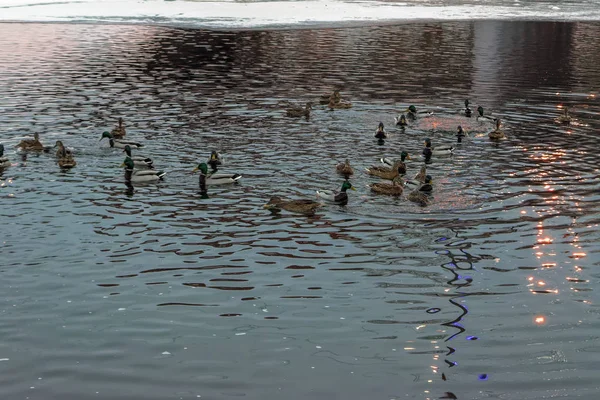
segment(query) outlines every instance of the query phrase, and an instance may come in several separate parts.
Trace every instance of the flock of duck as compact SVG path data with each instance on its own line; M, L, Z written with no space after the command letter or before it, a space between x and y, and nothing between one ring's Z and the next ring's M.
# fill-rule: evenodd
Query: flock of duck
M382 179L382 181L368 185L372 192L385 195L400 196L406 191L410 191L406 199L422 206L429 205L433 188L433 177L427 173L427 166L433 158L452 155L455 148L451 145L432 146L431 138L425 138L422 154L423 162L417 174L411 179L406 178L407 168L405 161L411 158L406 151L402 151L398 160L380 158L381 165L375 165L365 169L366 174ZM100 140L107 139L110 147L122 149L126 156L123 162L125 183L130 186L132 182L150 182L162 179L166 172L154 169L153 160L148 157L133 154L133 150L144 147L141 143L125 139L126 133L122 118L119 118L117 126L113 129L102 133ZM206 162L201 162L193 171L200 171L199 186L202 197L207 197L207 186L237 183L243 176L236 173L219 173L218 169L223 161L221 155L213 150ZM58 140L53 147L46 147L39 141L39 136L36 132L33 139L22 140L16 147L23 151L48 152L55 148L56 161L61 169L71 169L77 164L72 151ZM343 163L336 165L336 171L345 178L339 191L323 190L316 190L317 199L343 205L348 202L347 190L357 190L348 180L355 173L347 158ZM274 212L284 210L305 214L313 214L324 203L307 199L290 200L274 196L263 207ZM433 115L428 111L418 111L414 105L410 105L404 112L395 118L395 125L404 131L409 125L408 121ZM483 109L480 105L477 109L477 120L494 124L495 128L488 133L489 139L496 140L504 138L500 119L485 114ZM332 109L347 109L352 107L351 103L342 99L339 90L320 97L320 103ZM309 118L313 106L310 102L304 107L287 108L285 116L293 118L302 117ZM380 142L389 136L385 130L384 124L380 122L373 136ZM4 146L0 143L0 170L11 166L10 160L4 154ZM567 124L571 122L568 107L564 107L564 113L555 120L560 123ZM472 117L472 111L469 107L469 100L464 100L465 107L460 113L466 117ZM456 134L457 142L461 143L466 134L459 124Z

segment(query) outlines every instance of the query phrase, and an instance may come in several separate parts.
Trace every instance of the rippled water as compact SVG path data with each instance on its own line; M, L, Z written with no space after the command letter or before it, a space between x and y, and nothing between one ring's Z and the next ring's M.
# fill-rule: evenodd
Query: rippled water
M600 359L597 282L599 259L598 130L600 126L598 50L599 23L457 22L343 29L228 32L125 26L0 24L1 139L13 164L0 175L1 254L0 393L6 399L136 399L249 398L286 399L499 398L504 399L593 398L600 393L595 372ZM452 143L458 123L470 134L450 159L436 159L429 167L435 186L432 205L422 208L404 200L372 195L365 185L376 181L361 171L383 156L397 157L402 149L410 152L409 175L416 174L424 136L438 143ZM167 174L163 182L127 189L120 166L124 153L98 141L102 131L112 128L122 115L130 138L147 143L137 154L150 155ZM315 190L341 187L334 165L347 157L356 169L348 206L327 205L312 217L283 213L274 216L261 207L273 195L313 199ZM224 171L243 173L240 185L209 188L209 199L201 199L192 169L215 148L225 155ZM62 173L50 154L19 154L11 147L37 131L47 146L59 139L72 148L79 165ZM309 120L284 118L285 106L313 100L337 87L354 108L331 111L316 104ZM492 143L485 135L491 126L458 115L465 97L503 119L507 139ZM393 117L410 104L435 112L402 132L393 127ZM392 135L382 146L371 136L381 120ZM570 127L553 122L567 104L576 120Z

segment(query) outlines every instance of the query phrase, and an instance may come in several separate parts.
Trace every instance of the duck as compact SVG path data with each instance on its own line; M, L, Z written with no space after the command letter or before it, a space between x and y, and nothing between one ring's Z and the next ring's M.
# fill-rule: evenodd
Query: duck
M0 168L6 168L10 166L11 164L9 160L5 155L4 157L4 145L2 144L0 144Z
M563 114L558 117L557 117L556 121L563 124L570 124L572 120L572 118L569 114L569 107L567 106L565 106L563 110Z
M398 159L391 168L383 166L373 166L365 170L367 174L385 179L392 180L401 174L402 166L404 163Z
M388 135L384 128L384 124L381 122L380 121L377 129L374 134L374 137L380 140L384 139L388 137Z
M316 193L317 197L318 197L336 204L345 205L348 201L348 196L347 191L348 189L356 191L356 188L348 181L350 180L345 180L342 185L340 191L321 190L317 190Z
M405 186L411 187L412 189L420 187L425 181L426 177L428 176L426 170L426 165L423 165L413 179L409 179L405 181Z
M462 143L462 141L463 137L467 136L463 129L461 125L460 124L457 128L457 131L456 135L457 139L457 143Z
M73 156L71 151L66 148L61 141L57 141L54 147L58 147L56 154L57 159L57 163L61 169L68 169L72 168L76 166L76 162Z
M477 110L479 115L476 117L477 121L490 122L495 122L496 120L496 118L489 116L484 115L484 110L482 106L478 106Z
M488 133L488 137L493 140L496 140L504 138L505 136L504 132L500 129L501 120L497 118L496 123L496 128Z
M163 171L149 170L142 170L134 169L135 165L133 160L131 157L127 156L121 166L125 168L125 180L127 183L138 182L151 182L161 180L165 174L167 173Z
M34 133L34 139L25 139L20 142L16 147L17 147L23 150L29 150L40 151L44 150L44 146L42 144L39 140L39 135L38 133Z
M116 127L110 132L112 136L116 139L121 139L125 137L126 135L125 127L124 127L122 118L118 118L118 126Z
M417 111L416 107L414 105L410 105L405 111L407 113L407 117L412 120L416 120L419 114L423 116L429 116L433 115L433 112L429 111Z
M400 156L401 156L399 163L400 163L398 167L400 171L401 175L406 173L406 167L405 160L411 160L410 156L406 151L402 151ZM389 158L381 158L380 161L383 164L388 167L393 167L395 163L396 162L392 162Z
M284 210L291 212L309 215L313 215L317 209L323 206L325 204L315 201L306 199L290 200L285 200L278 196L274 196L270 198L269 202L262 206L265 209L267 209L273 212L278 212Z
M144 146L141 143L137 142L119 139L115 139L112 135L112 134L107 131L106 131L102 133L100 140L101 142L103 138L108 138L109 142L111 148L125 148L127 145L131 148L140 148Z
M213 173L209 174L206 174L206 185L219 185L235 183L241 179L243 175L236 173ZM205 163L201 163L191 172L195 172L199 170L203 171L206 165Z
M328 108L333 109L348 109L352 107L352 103L350 102L339 99L337 101L333 98L331 98L328 104Z
M218 166L222 165L223 160L222 159L221 155L215 150L213 150L209 158L206 163L210 166L213 171L217 171L218 170Z
M432 185L433 181L431 175L426 175L422 181L417 180L413 180L405 182L405 187L410 187L413 191L416 190L429 193L433 190L433 186Z
M139 156L133 157L131 151L131 146L127 144L124 148L124 152L126 153L128 157L132 159L136 168L140 168L153 169L153 160L147 157L141 156Z
M412 202L414 202L420 205L421 206L427 206L430 202L430 197L422 191L418 189L415 189L408 194L407 199Z
M394 119L395 121L395 125L403 128L407 126L407 120L405 114L402 114L398 116L400 117L395 117Z
M56 141L54 148L58 147L58 149L56 152L56 157L59 158L64 158L68 156L72 156L72 154L71 150L67 149L62 142L62 141L58 140L60 141Z
M350 164L348 159L346 159L345 162L337 164L336 169L337 172L341 174L346 176L350 176L354 173L353 169Z
M452 155L454 151L454 147L450 145L443 145L435 147L436 148L431 147L431 138L425 138L425 147L423 150L423 156L425 157L426 161L430 160L432 155L441 156L445 156Z
M338 90L334 90L333 93L321 95L319 101L320 104L324 105L329 104L332 100L335 102L339 102L341 99L340 91Z
M472 111L469 107L469 101L467 98L464 102L465 107L464 112L465 116L470 118L472 115Z
M398 196L402 195L403 191L403 185L400 176L398 176L393 179L391 183L385 182L381 182L375 183L368 185L372 192L394 196Z
M308 118L310 114L310 112L312 108L312 104L309 102L307 102L305 107L294 107L286 109L286 116L289 117L304 117Z

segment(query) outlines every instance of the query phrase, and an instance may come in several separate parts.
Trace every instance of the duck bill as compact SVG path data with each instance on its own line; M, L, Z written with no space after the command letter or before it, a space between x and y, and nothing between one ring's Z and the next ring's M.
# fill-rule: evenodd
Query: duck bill
M194 168L192 172L195 172L199 170L199 168L195 167L197 168Z
M354 187L349 188L354 191L358 190Z

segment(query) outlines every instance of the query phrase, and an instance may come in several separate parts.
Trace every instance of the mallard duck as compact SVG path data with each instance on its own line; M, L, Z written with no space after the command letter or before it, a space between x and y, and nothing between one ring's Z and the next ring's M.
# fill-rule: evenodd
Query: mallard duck
M213 150L208 160L207 159L207 164L210 166L213 171L217 171L219 166L222 165L222 158L220 154L217 151Z
M347 158L344 163L339 163L336 167L336 171L341 174L348 176L353 175L354 172Z
M433 111L417 111L416 107L414 105L410 105L405 111L407 113L407 117L412 120L416 120L419 115L424 116L429 116L433 115Z
M34 133L34 139L25 139L20 142L16 147L20 148L23 150L29 150L40 151L44 150L44 146L42 144L39 140L39 135L38 133Z
M391 183L386 182L382 182L374 183L367 186L375 193L390 195L394 196L398 196L402 195L403 191L403 185L400 176L396 176Z
M370 175L379 177L385 179L392 180L402 173L400 172L403 168L403 162L399 160L394 163L394 164L391 168L383 166L373 166L370 168L365 169L366 173ZM405 171L405 165L404 168Z
M76 162L72 154L72 152L63 145L62 141L57 141L54 147L58 147L56 154L58 166L63 169L67 169L72 168L76 166Z
M441 156L445 156L452 155L454 151L454 147L451 145L443 145L435 147L435 148L431 146L431 138L425 138L425 147L423 151L423 154L426 159L430 159L432 155Z
M427 176L428 176L426 172L426 167L427 166L423 165L420 170L415 176L413 179L407 180L405 182L405 186L407 186L413 189L416 188L420 187L425 181Z
M336 102L333 98L329 100L328 107L328 108L333 109L348 109L352 107L352 105L350 102L339 99Z
M401 174L405 174L406 172L406 167L405 160L411 160L410 156L406 151L402 151L400 161L395 161L394 163L391 159L387 158L381 158L380 161L382 164L388 167L392 167L396 164L395 163L399 162L399 163L398 167Z
M4 157L4 145L2 144L0 144L0 168L5 168L10 166L11 164L9 160L5 155Z
M384 139L388 137L388 135L384 128L384 124L381 122L380 122L377 129L374 134L374 137L381 140L382 139Z
M110 132L112 136L116 139L121 139L125 137L126 135L125 127L124 127L122 118L118 118L118 126L116 127Z
M462 141L463 137L467 136L462 127L462 126L459 125L457 129L456 138L457 136L457 143L462 143Z
M323 203L318 202L306 199L292 200L285 200L277 196L275 196L270 198L269 202L262 207L273 212L278 212L284 210L291 212L304 214L311 215L315 213L317 209L323 206Z
M201 163L191 172L195 172L199 170L206 175L206 185L219 185L235 183L242 178L242 175L235 173L217 173L207 174L208 170L204 171L206 167L206 163Z
M342 185L340 191L321 190L321 191L317 190L316 192L317 196L325 200L333 202L337 204L341 204L342 205L347 204L348 200L348 196L347 191L348 189L352 190L356 190L354 186L347 180L345 180Z
M469 107L469 101L467 98L464 102L465 107L464 112L465 116L467 117L471 117L472 115L472 111Z
M112 134L107 131L106 131L102 133L100 140L101 142L103 138L108 138L110 146L110 147L115 148L125 148L126 146L130 146L130 148L140 148L144 146L141 143L132 141L117 139L115 139L112 135Z
M477 110L478 112L478 116L475 118L479 121L488 122L495 122L496 120L496 118L489 116L484 115L484 110L482 106L478 106Z
M426 175L424 179L422 181L418 180L413 180L407 181L405 182L405 186L411 188L412 191L417 190L428 193L432 191L433 189L432 183L433 183L431 175Z
M321 95L320 98L319 103L324 105L329 103L333 100L334 103L340 102L341 98L340 91L338 90L334 90L333 93Z
M411 191L407 197L408 200L416 203L422 206L426 206L428 205L430 201L430 197L422 191L418 190L420 189L416 189L412 191Z
M505 137L505 136L504 132L500 129L501 120L497 118L496 123L496 129L488 133L489 138L495 140L501 139Z
M569 107L567 106L565 106L563 110L563 114L558 117L557 117L556 121L563 124L570 124L572 120L572 118L569 114Z
M395 124L396 126L405 127L407 126L407 120L405 114L401 114L399 117L395 117Z
M153 169L153 160L147 157L140 156L132 157L131 146L127 144L124 148L124 152L126 153L128 157L132 159L136 168L142 168Z
M295 107L286 109L286 116L289 117L304 117L308 118L310 114L310 112L312 108L312 104L309 102L307 102L305 107L304 108L300 107Z
M60 141L56 141L54 148L58 147L58 149L56 152L56 157L59 158L65 158L69 156L73 156L71 150L67 149L62 142L62 141L58 140Z
M134 169L135 165L133 160L128 155L121 166L125 168L125 181L129 183L134 182L150 182L160 180L167 173L162 171L148 170L140 170Z

